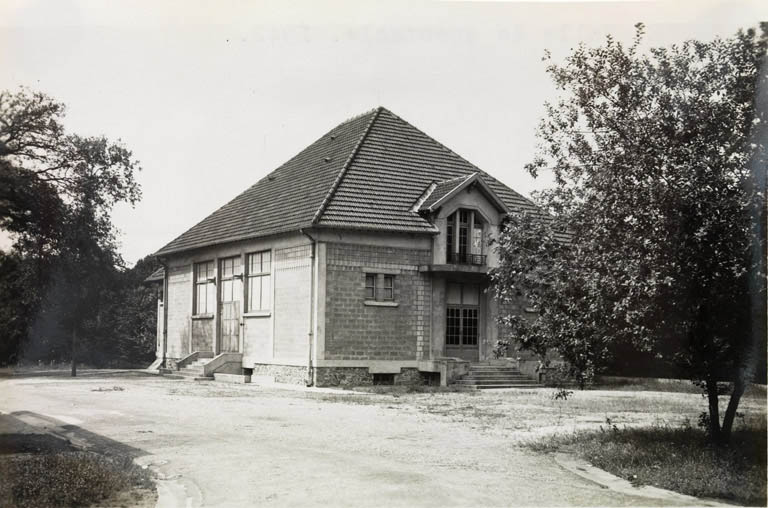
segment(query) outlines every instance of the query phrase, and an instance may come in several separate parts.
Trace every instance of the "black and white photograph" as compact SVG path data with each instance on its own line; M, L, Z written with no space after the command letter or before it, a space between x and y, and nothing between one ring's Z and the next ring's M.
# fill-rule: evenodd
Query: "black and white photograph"
M768 2L757 0L300 1L254 0L0 0L0 507L127 507L279 507L766 506L768 438L767 347Z

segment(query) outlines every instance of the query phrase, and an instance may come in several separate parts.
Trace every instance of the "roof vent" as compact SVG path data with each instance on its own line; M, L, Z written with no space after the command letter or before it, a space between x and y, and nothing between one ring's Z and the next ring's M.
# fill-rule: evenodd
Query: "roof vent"
M336 135L331 135L330 138L331 140L335 140L336 139Z
M272 181L275 180L275 176L273 174L269 174L267 177L268 181Z
M324 163L325 162L327 163L331 161L331 158L329 157L325 157L324 159Z

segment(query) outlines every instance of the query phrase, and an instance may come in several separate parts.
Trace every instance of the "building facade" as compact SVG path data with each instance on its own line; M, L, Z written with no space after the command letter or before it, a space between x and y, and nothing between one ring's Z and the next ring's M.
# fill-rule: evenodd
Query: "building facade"
M495 342L504 336L497 319L501 311L525 313L524 305L507 304L503 310L488 291L488 270L498 263L492 244L507 213L536 209L530 202L383 107L344 122L155 254L163 265L163 297L159 308L157 362L174 370L194 360L205 365L204 373L242 373L279 382L304 383L320 386L348 386L381 383L447 383L468 363L490 359Z

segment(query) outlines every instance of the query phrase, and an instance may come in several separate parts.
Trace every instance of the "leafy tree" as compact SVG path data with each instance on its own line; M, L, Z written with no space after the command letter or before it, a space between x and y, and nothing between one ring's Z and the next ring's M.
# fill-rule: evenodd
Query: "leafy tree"
M110 214L116 202L136 203L140 198L140 190L134 175L139 168L130 151L119 143L112 143L104 137L84 137L66 132L62 124L66 107L46 95L22 88L17 92L0 92L0 180L6 185L0 193L0 227L18 234L14 249L18 255L35 263L35 269L26 282L37 290L27 303L39 307L37 319L30 327L33 341L44 344L60 343L62 335L68 337L72 374L76 375L77 345L81 338L93 338L100 316L101 297L108 290L115 271L122 266L122 260L117 252Z
M701 384L708 400L709 433L716 441L728 440L741 396L766 354L760 354L765 342L765 182L768 109L766 102L766 24L760 37L754 30L740 31L734 37L707 42L689 41L673 46L642 51L643 26L639 23L633 44L626 46L609 37L601 48L577 47L562 64L550 63L547 70L561 94L556 102L546 104L546 115L538 129L538 156L526 169L535 176L544 169L552 170L555 186L537 196L540 206L551 214L551 221L523 214L511 217L498 242L501 265L492 275L499 298L522 294L541 309L537 319L528 321L511 316L505 318L524 346L539 352L555 347L583 382L605 365L615 344L628 344L684 367L690 378ZM721 424L717 382L731 381L730 399Z

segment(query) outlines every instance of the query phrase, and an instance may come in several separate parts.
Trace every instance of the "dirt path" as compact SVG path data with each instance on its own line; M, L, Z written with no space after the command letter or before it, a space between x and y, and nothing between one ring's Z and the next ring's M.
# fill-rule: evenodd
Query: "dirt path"
M467 506L582 505L619 506L659 505L659 501L615 493L564 471L550 456L534 454L519 445L504 425L514 426L514 418L492 418L493 413L469 415L469 407L497 407L504 394L480 395L464 401L465 394L443 394L439 397L419 396L409 397L311 394L254 386L227 386L125 374L102 374L77 378L16 378L0 381L0 411L7 413L27 411L66 422L74 433L80 428L139 450L142 462L156 464L198 487L203 506L271 505L276 506Z

